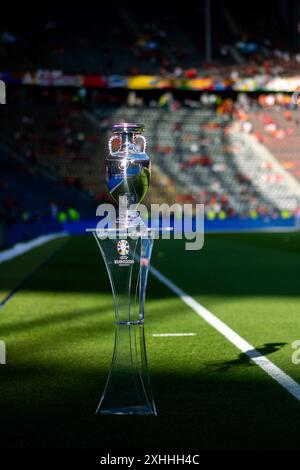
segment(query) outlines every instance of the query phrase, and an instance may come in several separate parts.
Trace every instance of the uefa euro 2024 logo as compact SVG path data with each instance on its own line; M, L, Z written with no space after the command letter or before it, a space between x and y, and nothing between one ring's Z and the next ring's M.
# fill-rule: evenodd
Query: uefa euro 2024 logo
M119 241L118 242L117 247L119 255L124 256L128 255L129 251L129 244L127 240L121 240Z
M118 259L114 259L114 264L118 265L119 266L129 266L133 264L134 263L134 259L129 257L130 248L129 243L126 239L122 239L118 241L117 246L117 250L119 255Z

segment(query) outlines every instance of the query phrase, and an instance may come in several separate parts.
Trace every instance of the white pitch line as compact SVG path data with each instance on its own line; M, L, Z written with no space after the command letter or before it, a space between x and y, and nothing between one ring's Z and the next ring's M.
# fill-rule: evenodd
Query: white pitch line
M60 232L44 235L39 236L36 238L26 242L18 243L11 248L4 251L0 252L0 264L11 260L30 251L35 248L39 247L50 241L63 237L67 237L68 233L64 231Z
M152 334L153 337L181 337L192 336L196 336L196 333L163 333L161 334Z
M202 318L226 338L242 352L246 355L256 364L300 402L300 385L293 379L267 358L264 356L249 343L207 309L186 293L165 276L152 266L149 267L152 274L172 291L187 305L192 309Z

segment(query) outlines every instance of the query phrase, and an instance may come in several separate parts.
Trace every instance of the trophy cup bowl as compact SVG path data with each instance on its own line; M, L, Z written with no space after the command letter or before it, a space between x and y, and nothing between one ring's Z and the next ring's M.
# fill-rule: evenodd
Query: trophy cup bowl
M137 217L136 209L145 196L149 188L151 168L150 165L150 159L146 152L146 140L142 133L145 127L141 124L127 123L115 124L112 128L113 135L109 140L109 154L106 160L106 177L108 189L112 197L119 207L122 205L123 222L130 225L130 219Z

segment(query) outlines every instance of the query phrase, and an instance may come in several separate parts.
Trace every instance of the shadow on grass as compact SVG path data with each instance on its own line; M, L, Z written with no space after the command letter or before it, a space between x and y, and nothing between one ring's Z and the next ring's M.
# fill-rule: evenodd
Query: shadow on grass
M97 322L97 324L99 337L102 331L113 329L114 316L113 311L114 311L112 303L102 304L98 306L89 308L73 309L69 311L65 311L62 313L51 315L49 312L45 311L46 316L28 320L24 317L19 323L15 322L9 324L1 325L1 333L2 335L14 333L30 331L35 328L39 328L56 327L67 322L72 322L78 320L83 320L86 318L98 318L102 320ZM105 315L108 314L107 322L103 320L103 315ZM86 332L87 325L83 325ZM82 323L78 326L82 329ZM95 324L91 327L95 330ZM73 322L71 327L74 328Z
M263 356L267 356L277 351L289 343L283 342L276 342L274 343L267 343L252 350L247 351L247 353L239 353L238 358L230 361L218 362L211 364L215 368L220 371L227 371L232 368L240 366L253 366L256 364L250 360L253 358L257 358Z
M146 453L151 449L251 448L297 448L299 444L300 411L298 402L267 376L259 373L247 375L240 369L231 379L222 374L209 374L204 370L188 374L183 371L179 373L152 371L153 388L159 417L95 416L95 410L101 396L107 376L107 369L92 362L88 367L72 364L48 365L44 363L8 365L0 369L1 389L0 412L1 418L0 449L97 449L105 453L109 449L141 449ZM240 366L247 367L247 363Z

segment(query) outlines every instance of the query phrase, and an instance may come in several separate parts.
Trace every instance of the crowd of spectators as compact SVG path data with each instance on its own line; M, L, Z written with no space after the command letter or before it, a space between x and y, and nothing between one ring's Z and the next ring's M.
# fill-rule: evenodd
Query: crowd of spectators
M232 162L232 155L239 155L239 149L228 143L227 136L231 131L232 125L238 124L243 131L254 136L257 140L263 143L266 136L274 140L276 145L276 140L287 140L291 137L297 138L297 129L299 125L299 119L297 115L297 107L289 94L263 94L250 98L245 94L239 94L237 101L230 98L217 99L217 95L210 94L210 101L211 108L216 110L215 119L211 118L199 126L199 133L189 132L182 122L178 121L173 123L169 133L174 136L174 145L162 145L158 143L153 146L153 150L158 157L163 159L178 155L178 146L179 144L181 159L179 167L182 174L192 175L197 168L207 169L215 177L209 180L209 185L199 180L199 194L183 191L178 188L176 200L181 203L194 202L200 202L205 204L207 217L230 217L237 214L254 218L260 215L278 217L281 213L270 204L266 204L254 188L251 177L246 172L240 172L237 167L232 176L232 183L236 181L236 187L239 191L239 198L251 208L247 211L238 211L232 206L230 194L222 183L227 174L227 164L225 160L221 161L213 155L217 152L227 157L228 163ZM261 162L261 172L260 176L266 185L281 185L283 178L282 172L277 170L272 163ZM287 161L280 161L285 169L296 169L300 177L300 169L298 163L298 158L297 162ZM256 130L256 123L262 120L265 137ZM229 119L228 125L221 124L218 116L227 114ZM212 152L206 152L217 143L218 148ZM200 108L207 99L203 99L198 104ZM176 179L170 182L176 185ZM280 123L277 116L281 117ZM284 211L285 216L289 212ZM218 134L214 134L215 130Z
M97 155L96 148L99 141L99 136L88 131L82 125L83 109L69 108L56 109L52 106L46 110L27 108L26 112L14 112L14 116L8 119L4 112L0 135L1 143L6 145L9 150L9 159L1 149L0 158L0 203L1 208L0 219L9 228L19 221L31 226L36 223L47 220L62 222L69 220L78 220L87 211L92 214L97 204L98 197L102 198L101 193L92 195L89 191L85 170L90 165L91 155ZM74 166L78 169L77 173L71 170ZM47 185L43 186L43 181L47 181ZM28 188L23 195L24 187Z
M288 40L284 38L284 31L276 30L282 41L269 40L269 31L265 31L265 38L256 38L254 25L249 25L252 34L241 33L239 38L231 38L229 34L219 41L217 31L213 36L214 54L210 63L206 62L199 46L180 23L180 10L173 10L174 21L178 23L178 38L169 32L163 21L135 18L135 9L127 7L126 12L127 21L123 17L124 8L116 9L115 15L108 7L103 7L103 15L98 17L100 35L95 34L94 17L92 11L86 16L82 16L81 10L63 11L58 14L53 7L43 15L28 20L26 29L22 23L14 22L0 25L0 60L2 71L32 71L42 69L62 70L71 73L81 73L109 75L113 74L124 75L152 74L177 78L191 78L200 77L236 80L240 77L252 77L262 75L275 77L298 73L300 61L300 52L294 52ZM242 61L237 60L236 56L231 54L234 48L243 57ZM188 36L189 40L183 46L180 35ZM64 61L65 53L69 57L75 56L72 67L72 60ZM195 55L191 55L192 48L199 52ZM95 60L90 60L90 54L94 54ZM71 13L74 21L68 21ZM74 41L69 41L71 34ZM78 52L82 53L79 58Z
M12 150L17 153L22 153L30 164L38 163L42 163L54 168L62 179L65 185L69 187L74 187L79 190L83 188L84 184L79 174L75 177L64 174L64 170L68 162L81 162L86 163L90 162L91 154L95 143L98 139L97 135L93 134L86 135L85 131L81 127L79 118L84 111L70 108L64 108L54 112L51 117L45 116L41 126L38 116L24 114L17 123L13 133ZM74 124L71 119L75 117L79 124Z
M192 174L198 167L209 170L214 177L210 182L210 187L199 187L199 195L177 191L177 202L200 202L205 204L209 215L233 216L237 213L230 203L230 194L222 184L223 176L226 172L226 164L214 158L214 152L207 154L207 149L212 145L217 143L219 151L228 156L239 151L228 144L226 136L231 126L222 124L217 116L228 115L228 123L237 122L243 131L252 134L262 143L268 143L265 139L282 140L295 136L299 123L296 111L296 105L288 94L262 94L254 98L242 93L235 100L212 93L203 93L198 101L182 100L175 100L171 93L167 92L167 99L158 98L154 106L167 107L171 111L187 107L214 110L216 118L201 123L197 137L184 128L180 120L173 122L170 132L174 137L174 144L163 145L159 141L152 146L152 150L158 158L172 157L177 150L178 143L185 148L179 170L184 174ZM99 126L99 135L88 133L80 126L85 109L70 107L64 107L43 117L28 113L23 114L10 134L12 138L10 144L13 156L22 153L32 171L40 164L49 164L64 186L78 190L90 189L97 200L105 198L98 188L88 188L85 184L82 171L76 176L60 170L76 163L79 169L94 165L90 156L96 153L95 146L102 132L104 136L111 126L111 117L102 113L98 120ZM256 215L269 213L270 209L263 205L253 189L251 178L237 170L233 177L241 191L240 196L243 201L248 200L250 206L255 208ZM173 189L174 183L170 177L162 178L161 186L155 185L160 191ZM266 178L266 183L281 183L281 175L273 170ZM17 203L10 196L4 204L10 214L13 214ZM294 169L295 162L282 162L285 169ZM260 120L263 126L260 130L256 130L256 123ZM281 118L280 122L274 116L274 109ZM223 142L219 141L223 134ZM0 181L2 187L6 183Z

